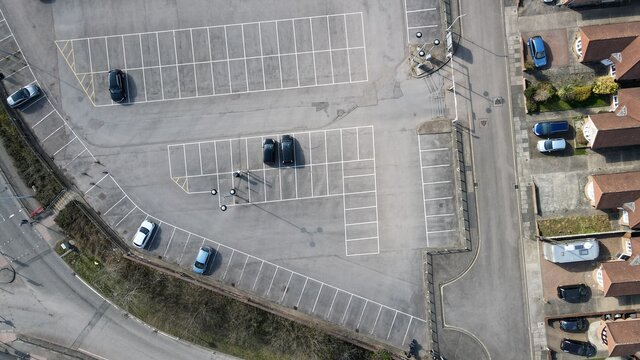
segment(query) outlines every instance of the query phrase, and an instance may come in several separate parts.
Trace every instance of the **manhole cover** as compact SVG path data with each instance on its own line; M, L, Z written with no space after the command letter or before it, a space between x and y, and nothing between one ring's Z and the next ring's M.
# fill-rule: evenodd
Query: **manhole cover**
M493 98L493 105L497 107L499 107L503 105L504 103L504 99L501 97L495 97L497 98Z

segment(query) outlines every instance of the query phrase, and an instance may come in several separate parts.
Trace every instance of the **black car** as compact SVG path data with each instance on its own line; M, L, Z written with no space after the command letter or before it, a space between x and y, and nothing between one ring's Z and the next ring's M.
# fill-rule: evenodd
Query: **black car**
M559 298L571 303L575 303L586 302L589 296L589 287L583 284L575 284L573 285L565 285L557 287L557 294Z
M111 98L114 102L120 102L125 101L126 97L125 74L119 69L109 70L108 76L109 86L109 90Z
M581 341L564 338L561 343L560 347L562 351L572 354L587 357L591 357L596 355L597 351L594 345L589 342L585 342Z
M574 333L583 332L587 330L589 326L589 321L585 318L569 318L565 319L561 319L559 322L559 326L563 331L570 332Z
M281 139L281 148L282 164L294 164L294 138L289 135L283 135Z
M273 164L276 160L277 148L276 141L270 138L268 138L264 140L263 145L263 162L269 164Z

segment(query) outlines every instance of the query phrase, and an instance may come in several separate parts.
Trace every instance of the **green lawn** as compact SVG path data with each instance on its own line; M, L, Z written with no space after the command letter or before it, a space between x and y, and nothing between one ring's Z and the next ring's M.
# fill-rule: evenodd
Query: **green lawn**
M585 101L581 102L567 102L562 100L557 96L555 96L548 101L544 103L539 103L539 112L559 111L563 111L580 108L602 107L610 105L610 95L597 95L593 94L590 98Z

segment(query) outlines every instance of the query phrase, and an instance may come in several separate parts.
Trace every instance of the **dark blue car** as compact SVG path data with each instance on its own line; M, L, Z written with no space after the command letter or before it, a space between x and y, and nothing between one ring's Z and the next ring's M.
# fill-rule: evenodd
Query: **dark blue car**
M551 121L549 122L542 122L536 123L533 127L533 131L535 135L542 137L549 137L549 136L567 132L569 131L569 125L568 121Z
M540 68L546 66L547 62L546 53L544 44L543 40L541 36L535 36L528 39L528 44L530 55L533 61L533 63L536 68Z

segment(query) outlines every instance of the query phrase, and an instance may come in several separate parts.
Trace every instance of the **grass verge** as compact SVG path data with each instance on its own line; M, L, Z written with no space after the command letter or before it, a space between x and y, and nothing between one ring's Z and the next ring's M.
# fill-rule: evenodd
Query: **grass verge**
M158 329L191 342L247 359L264 360L291 359L392 360L391 355L384 350L373 353L341 340L323 333L319 330L283 318L139 264L122 258L121 250L115 248L78 207L83 205L73 201L56 217L56 223L74 240L79 251L68 254L64 258L77 274L123 309Z
M35 198L42 204L47 205L63 190L63 187L58 181L52 173L48 170L25 140L19 130L12 121L3 107L0 111L0 138L8 154L12 157L14 166L17 168L20 176L27 185L36 188Z
M611 224L607 215L595 215L593 216L583 216L564 218L559 218L540 220L537 222L541 236L557 236L577 234L584 234L611 231L613 230Z
M600 95L592 94L587 100L580 102L575 101L571 102L567 102L561 99L557 96L553 96L550 100L539 104L539 112L559 111L563 111L580 108L602 107L610 105L610 100L609 95Z

